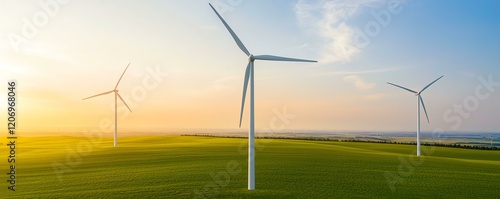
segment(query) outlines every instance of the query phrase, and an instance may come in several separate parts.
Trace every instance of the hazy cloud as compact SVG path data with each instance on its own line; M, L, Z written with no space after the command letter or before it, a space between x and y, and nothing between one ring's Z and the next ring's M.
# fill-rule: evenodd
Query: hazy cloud
M364 7L374 7L387 0L323 0L313 1L299 0L295 5L295 12L300 25L304 28L311 31L321 37L325 42L321 58L321 62L329 63L336 62L349 62L355 55L360 53L361 49L355 47L353 43L356 32L355 27L347 22L348 20L361 14Z
M394 67L392 68L384 68L371 70L353 71L337 71L322 73L313 74L313 76L327 76L344 75L353 75L364 74L375 73L390 72L400 70L405 68L407 67Z
M373 83L369 83L364 80L360 77L355 75L351 75L344 77L344 80L350 83L352 83L355 87L359 89L364 90L370 89L374 87L374 85Z
M30 49L25 49L20 52L22 52L27 54L28 55L44 59L65 63L69 63L78 66L82 66L81 62L77 60L69 55L63 52L47 49L47 48L43 50L39 49L32 48Z
M372 94L364 96L365 99L368 100L377 101L375 100L380 100L384 98L385 98L386 95L383 93L375 93L377 94Z
M224 90L232 88L232 85L237 82L241 79L241 78L242 77L234 75L236 76L232 76L222 77L214 80L211 88L219 91L222 90ZM243 80L241 80L241 84L243 87Z

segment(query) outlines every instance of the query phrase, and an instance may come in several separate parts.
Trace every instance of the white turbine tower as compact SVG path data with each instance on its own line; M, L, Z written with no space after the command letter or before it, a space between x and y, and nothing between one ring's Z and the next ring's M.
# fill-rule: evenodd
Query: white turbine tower
M130 64L130 62L120 77L114 89L110 91L95 95L82 99L83 100L89 99L95 97L108 94L114 92L115 96L114 104L115 110L115 119L114 138L114 147L117 147L117 96L122 101L129 110L131 112L132 112L128 105L125 102L121 96L120 97L119 90L118 91L117 88L123 76L128 68Z
M423 98L421 97L421 93L424 91L437 81L443 77L444 76L441 76L426 86L419 92L397 85L389 82L386 82L391 85L408 91L415 94L416 97L417 95L417 156L419 156L421 155L420 144L420 104L422 104L423 109L425 113L428 123L430 123L429 120L425 105L424 104Z
M255 168L254 137L254 60L280 61L301 62L318 62L316 61L275 56L271 55L252 55L222 17L213 6L209 3L210 7L211 7L227 29L240 49L248 56L248 64L246 68L242 99L241 109L240 116L240 121L239 126L241 127L242 118L245 102L247 86L250 82L250 118L249 133L248 137L249 141L248 147L248 190L255 190Z

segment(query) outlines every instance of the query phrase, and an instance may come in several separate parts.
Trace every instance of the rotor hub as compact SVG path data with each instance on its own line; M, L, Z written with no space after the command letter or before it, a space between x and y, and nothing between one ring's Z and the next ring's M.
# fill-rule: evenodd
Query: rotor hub
M249 59L250 62L254 62L255 60L254 56L252 55L254 54L250 54L248 59Z

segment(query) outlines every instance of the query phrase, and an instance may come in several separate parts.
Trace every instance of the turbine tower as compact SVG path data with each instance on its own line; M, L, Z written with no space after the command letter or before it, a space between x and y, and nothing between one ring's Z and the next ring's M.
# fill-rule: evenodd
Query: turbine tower
M428 122L430 124L429 119L423 99L421 96L421 93L431 86L433 84L443 77L445 76L441 76L426 86L419 92L417 92L413 90L388 82L386 82L390 85L403 89L412 93L414 93L417 98L417 156L420 156L421 154L421 149L420 144L421 146L420 139L420 105L422 105L422 106Z
M213 6L209 3L210 6L227 29L238 46L248 57L248 62L245 73L245 78L243 87L242 102L241 106L239 127L241 127L243 113L245 102L247 88L250 83L250 118L249 133L248 137L249 141L248 147L248 190L255 190L255 162L254 139L254 74L254 61L257 60L278 61L301 62L316 62L318 61L282 57L270 55L254 55L250 53L235 33L226 22Z
M119 93L119 90L117 90L119 84L123 76L128 68L130 64L130 62L120 77L114 89L110 91L102 93L95 95L82 99L83 100L89 99L95 97L105 95L114 92L114 101L115 115L115 119L114 138L114 147L117 147L117 98L119 98L125 105L129 110L131 112L132 112L128 105L125 102Z

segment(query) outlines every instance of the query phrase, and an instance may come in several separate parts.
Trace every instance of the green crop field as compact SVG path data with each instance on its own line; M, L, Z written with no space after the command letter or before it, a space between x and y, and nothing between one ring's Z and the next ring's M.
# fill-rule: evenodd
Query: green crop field
M408 145L319 141L256 139L256 191L247 191L247 139L180 136L142 136L140 137L121 137L117 148L112 147L112 138L95 139L84 137L27 137L18 139L16 192L7 190L8 183L4 179L0 197L15 198L347 198L358 197L381 198L492 198L500 196L500 151L491 151L423 146L423 157L419 158L413 155L416 146ZM3 162L1 171L6 171L7 165ZM9 176L3 174L3 179Z

